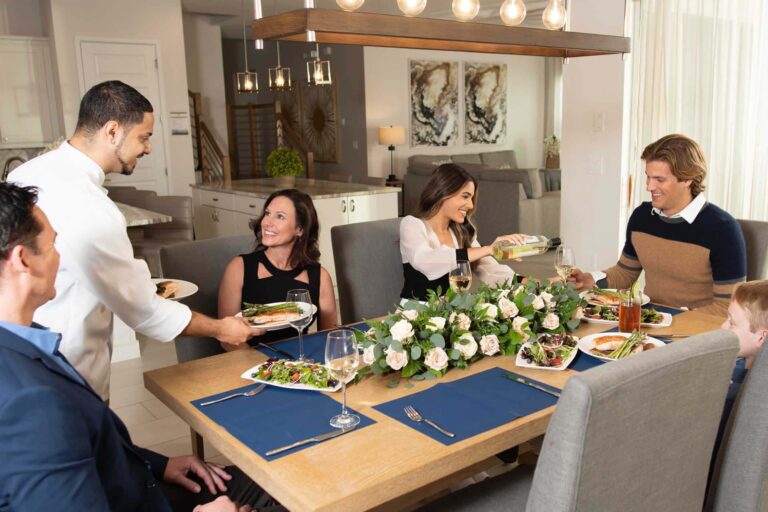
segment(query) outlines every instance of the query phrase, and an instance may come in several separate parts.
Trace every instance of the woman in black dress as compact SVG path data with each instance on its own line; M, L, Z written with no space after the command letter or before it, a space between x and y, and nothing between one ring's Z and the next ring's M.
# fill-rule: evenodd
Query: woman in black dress
M337 325L336 301L330 275L319 263L318 235L319 227L316 211L310 196L295 189L287 189L272 193L267 200L261 216L251 224L256 237L257 246L254 252L232 258L225 271L219 289L218 309L219 317L232 316L243 309L243 302L262 304L285 301L288 290L296 289L309 289L313 304L319 308L313 321L318 320L318 330L325 330ZM250 344L279 340L296 336L296 331L292 326L278 331L266 331L259 329ZM227 351L243 346L235 347L221 344Z

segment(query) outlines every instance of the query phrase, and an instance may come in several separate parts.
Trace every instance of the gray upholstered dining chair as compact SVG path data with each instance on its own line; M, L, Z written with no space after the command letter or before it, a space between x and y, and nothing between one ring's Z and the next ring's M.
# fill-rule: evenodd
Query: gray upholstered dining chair
M218 314L218 292L220 281L226 266L232 258L238 255L251 252L255 246L255 237L249 234L230 237L226 237L179 243L171 246L165 246L160 249L160 259L166 277L190 281L198 286L198 291L193 295L181 300L194 311L216 318ZM174 340L178 361L182 362L209 356L223 352L218 342L212 338L181 336Z
M145 259L153 276L164 276L160 259L160 248L183 242L194 240L192 205L192 198L185 196L150 196L145 199L145 209L171 216L172 220L168 222L144 226L144 238L132 241L135 257Z
M768 401L766 401L766 391L768 387L768 350L764 345L748 373L732 413L721 448L707 499L706 511L723 512L747 512L768 510Z
M395 309L402 287L402 262L399 246L399 218L344 225L331 228L331 235L342 324L346 324L365 319L375 318Z
M453 493L427 506L424 511L503 511L524 510L531 512L599 511L603 512L700 511L703 504L710 458L729 381L738 349L737 337L729 331L718 330L574 375L568 380L548 427L535 471L526 466Z
M740 225L745 239L747 258L747 281L751 280L768 279L768 222L754 220L738 219Z

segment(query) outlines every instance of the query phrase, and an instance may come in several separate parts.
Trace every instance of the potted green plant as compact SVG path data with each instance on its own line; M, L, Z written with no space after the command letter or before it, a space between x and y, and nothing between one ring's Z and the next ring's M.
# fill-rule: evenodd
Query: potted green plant
M266 162L266 171L269 176L273 177L294 176L298 176L302 174L304 170L302 161L298 152L285 146L274 149L268 156Z
M544 139L544 149L546 158L545 163L545 167L548 169L560 169L560 163L559 153L560 147L560 139L554 134Z

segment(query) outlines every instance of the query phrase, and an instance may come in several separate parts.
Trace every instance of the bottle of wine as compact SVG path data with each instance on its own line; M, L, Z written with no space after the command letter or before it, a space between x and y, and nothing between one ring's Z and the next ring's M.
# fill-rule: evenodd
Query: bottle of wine
M550 239L541 235L537 235L527 237L524 244L518 245L508 241L500 241L492 245L492 256L498 260L507 260L546 253L549 249L559 246L561 242L560 238L554 238Z

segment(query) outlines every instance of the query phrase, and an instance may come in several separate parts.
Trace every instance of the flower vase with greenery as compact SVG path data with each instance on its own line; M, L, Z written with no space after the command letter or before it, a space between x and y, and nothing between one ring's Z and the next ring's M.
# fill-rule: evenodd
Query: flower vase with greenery
M546 157L545 166L548 169L560 169L560 158L559 154L560 146L560 139L554 134L544 139L544 149Z
M296 176L300 176L303 172L303 164L298 152L283 145L272 151L268 156L266 162L266 172L271 177Z

